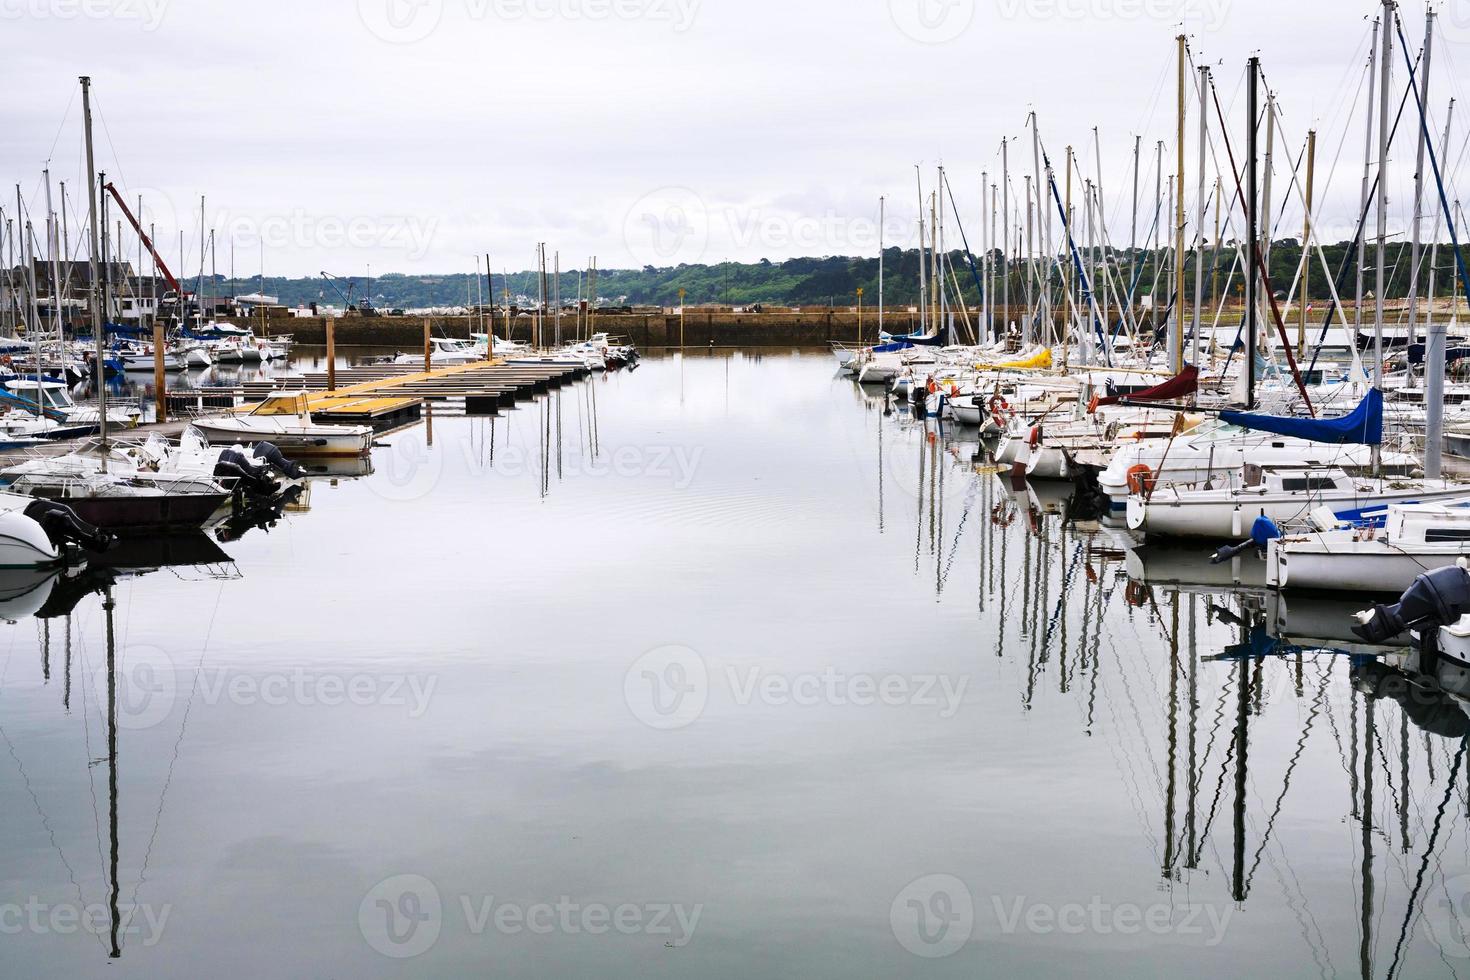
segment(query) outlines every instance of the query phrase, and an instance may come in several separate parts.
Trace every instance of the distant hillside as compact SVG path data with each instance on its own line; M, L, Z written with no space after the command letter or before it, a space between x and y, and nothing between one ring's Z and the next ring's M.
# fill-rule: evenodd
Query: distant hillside
M636 270L599 270L597 294L603 305L677 306L679 288L685 289L687 304L719 303L733 305L852 306L859 286L864 289L864 304L875 304L878 296L878 258L838 257L792 259L782 262L698 264ZM533 302L537 292L536 273L529 271L495 276L488 295L472 274L415 275L387 274L356 282L352 299L358 303L368 291L375 307L408 309L464 305L481 300L501 302L507 285L514 303ZM262 290L292 307L316 302L342 306L345 284L312 277L297 279L265 277ZM918 302L919 252L895 248L885 251L885 302L892 308ZM1124 251L1109 254L1124 290L1131 275L1137 275L1136 297L1148 296L1154 289L1154 255L1140 250L1135 264ZM1270 265L1276 290L1289 290L1300 261L1300 245L1293 239L1273 244ZM969 304L978 304L979 291L965 252L952 252L953 278L944 274L952 294L954 281ZM1390 296L1406 296L1409 276L1408 244L1389 246ZM1438 292L1445 296L1453 286L1453 252L1442 246L1439 256ZM1327 277L1314 259L1311 275L1311 294L1320 301L1329 295ZM1221 250L1213 268L1222 290L1235 258L1232 251ZM579 274L563 271L560 295L570 304L578 298ZM1013 303L1024 298L1024 264L1012 265L1011 294ZM1347 243L1323 247L1334 274L1339 269ZM259 278L237 280L236 293L252 292L262 287ZM1353 274L1349 271L1338 290L1348 299L1353 292ZM1421 293L1428 279L1427 247L1421 275ZM1190 290L1193 286L1193 259L1186 270ZM227 279L217 276L221 293L230 287ZM1168 293L1168 282L1158 283L1160 294ZM1242 283L1237 269L1232 292ZM1211 269L1207 268L1206 291L1210 290Z

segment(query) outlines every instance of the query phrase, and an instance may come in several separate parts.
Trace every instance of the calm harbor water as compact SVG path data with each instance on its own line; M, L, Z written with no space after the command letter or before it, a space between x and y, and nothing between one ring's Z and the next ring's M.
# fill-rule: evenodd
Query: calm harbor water
M987 469L978 437L919 424L835 373L824 352L717 352L647 357L640 368L568 387L492 421L437 408L428 424L383 438L369 469L319 477L284 511L214 537L117 555L112 566L49 578L0 572L0 814L0 972L7 976L411 976L822 977L1431 975L1470 971L1470 852L1463 712L1360 693L1376 667L1336 651L1354 601L1275 599L1204 565L1201 547L1127 554L1071 487L1016 488Z

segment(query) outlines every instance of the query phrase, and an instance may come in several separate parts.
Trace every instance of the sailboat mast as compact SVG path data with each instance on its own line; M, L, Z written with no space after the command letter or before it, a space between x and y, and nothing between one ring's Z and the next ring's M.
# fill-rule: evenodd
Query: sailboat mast
M1248 64L1247 101L1247 164L1246 238L1247 248L1252 254L1247 262L1245 314L1247 321L1245 360L1246 380L1246 411L1254 410L1255 405L1255 366L1257 331L1257 294L1258 272L1254 252L1258 247L1257 135L1258 107L1259 59L1252 57Z
M1110 300L1107 286L1108 280L1108 245L1105 202L1102 179L1102 157L1098 127L1093 126L1096 183L1095 188L1095 205L1097 212L1097 223L1102 271L1101 302L1102 322L1105 329L1109 329L1110 319ZM1099 289L1097 276L1094 267L1093 290L1095 297Z
M1387 189L1390 111L1389 89L1392 77L1392 32L1389 28L1394 12L1394 0L1383 0L1384 13L1379 85L1380 107L1378 141L1378 162L1375 297L1374 356L1374 387L1382 390L1383 360L1383 324L1385 308L1386 274L1386 247L1388 210ZM1379 450L1376 446L1373 455L1376 473L1379 458Z
M1419 126L1418 130L1411 243L1410 276L1408 292L1407 342L1410 346L1416 342L1416 317L1419 294L1419 265L1421 257L1422 212L1423 202L1425 158L1428 130L1427 126ZM1426 15L1425 35L1422 58L1422 65L1418 73L1421 80L1420 105L1428 108L1430 94L1431 64L1435 12L1431 8Z
M886 202L885 197L880 196L879 235L878 293L878 328L880 340L884 327L884 252L885 210Z
M1301 292L1299 301L1298 358L1305 356L1308 309L1310 302L1310 276L1311 272L1310 251L1313 233L1312 218L1317 132L1313 129L1308 131L1308 141L1306 153L1306 173L1300 281Z
M86 163L88 176L89 220L91 282L89 289L89 304L92 314L94 336L96 381L99 403L100 436L105 458L108 441L108 428L104 348L104 329L99 280L98 256L99 252L97 203L99 188L95 167L90 100L90 76L81 76Z
M1195 286L1192 321L1192 349L1191 362L1198 365L1201 349L1201 310L1203 305L1204 287L1205 225L1208 197L1206 167L1208 132L1206 95L1209 84L1209 66L1200 66L1199 71L1199 127L1197 201L1197 224L1199 231L1196 239Z
M1025 266L1027 271L1025 280L1026 314L1023 323L1023 345L1028 346L1032 343L1032 320L1034 308L1033 287L1034 270L1033 209L1032 176L1028 174L1025 178L1026 196L1025 231Z
M1185 280L1184 243L1185 233L1185 196L1184 189L1186 106L1185 99L1187 60L1187 38L1182 34L1177 37L1177 112L1176 147L1177 165L1175 187L1176 208L1175 219L1175 306L1174 317L1173 370L1175 374L1182 373L1184 366L1183 311Z
M920 319L920 335L926 334L928 300L925 263L925 234L924 201L922 189L922 177L920 166L915 164L918 211L918 225L919 247L918 257L919 277L919 289L918 304Z
M1444 217L1443 209L1436 208L1434 224L1431 239L1427 296L1428 300L1427 319L1432 322L1436 295L1438 250L1438 246L1441 223ZM1444 132L1441 145L1440 160L1446 159L1449 151L1455 101L1452 97L1449 101Z
M1363 173L1361 186L1359 215L1365 219L1370 203L1374 124L1374 116L1378 110L1374 99L1377 83L1377 72L1376 67L1381 21L1374 19L1367 65L1368 83L1367 114L1364 139ZM1356 273L1354 331L1353 345L1357 347L1363 325L1363 304L1365 288L1366 256L1364 237L1360 235L1358 245L1358 259Z
M1011 225L1009 219L1008 137L1002 139L1002 168L1001 195L1003 239L1003 251L1001 259L1003 276L1002 283L1003 329L1007 334L1010 329L1010 302L1009 298L1010 270L1010 259L1009 242Z
M1039 130L1035 111L1031 115L1035 201L1037 219L1040 224L1042 213L1050 213L1043 205L1044 187L1039 144ZM1038 340L1043 343L1049 342L1048 337L1052 327L1052 320L1050 315L1049 278L1050 267L1049 261L1042 264L1044 274L1038 276L1038 307L1039 323L1046 325ZM1050 227L1049 222L1037 230L1041 253L1049 257L1051 250ZM1035 267L1035 257L1033 256L1033 271Z

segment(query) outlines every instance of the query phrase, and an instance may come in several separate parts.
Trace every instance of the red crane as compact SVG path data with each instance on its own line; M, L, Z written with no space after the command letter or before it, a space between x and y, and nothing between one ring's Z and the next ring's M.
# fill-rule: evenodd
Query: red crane
M149 236L143 229L112 182L103 185L106 191L110 192L130 224L150 253L182 304L184 291L180 284L168 268L166 263L155 247Z

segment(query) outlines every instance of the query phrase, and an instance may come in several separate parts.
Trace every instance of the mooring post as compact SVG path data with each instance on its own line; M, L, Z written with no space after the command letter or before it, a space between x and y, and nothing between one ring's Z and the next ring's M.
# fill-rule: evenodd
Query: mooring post
M156 402L156 421L161 423L167 420L165 384L165 371L164 358L165 354L163 326L155 321L153 328L154 360L154 378ZM39 377L39 366L37 372Z
M334 317L325 317L326 361L327 387L328 391L335 391L336 384L335 367L335 342Z

